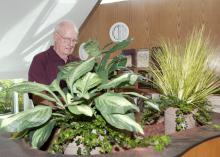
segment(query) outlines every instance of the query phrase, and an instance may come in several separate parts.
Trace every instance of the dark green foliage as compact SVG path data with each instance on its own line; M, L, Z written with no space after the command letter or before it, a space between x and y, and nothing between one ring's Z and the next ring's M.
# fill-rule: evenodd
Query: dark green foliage
M101 116L97 115L95 119L88 121L80 121L76 120L77 122L72 125L60 127L62 128L57 138L53 143L50 149L51 149L52 152L63 152L64 146L75 139L78 139L75 141L78 145L83 144L85 147L83 151L79 146L78 150L78 154L89 155L92 149L94 149L97 147L101 148L100 149L100 153L109 153L113 150L113 146L118 147L124 149L128 149L138 147L145 147L151 145L155 146L155 149L159 151L163 150L170 142L170 138L167 136L155 136L143 138L142 137L136 138L132 134L128 134L128 132L121 131L114 128L109 125L105 121ZM82 138L78 138L76 137L81 137Z
M170 137L166 135L161 135L163 136L154 136L150 137L143 141L147 141L149 145L153 145L156 151L160 151L164 150L164 149L167 145L171 143L171 141Z

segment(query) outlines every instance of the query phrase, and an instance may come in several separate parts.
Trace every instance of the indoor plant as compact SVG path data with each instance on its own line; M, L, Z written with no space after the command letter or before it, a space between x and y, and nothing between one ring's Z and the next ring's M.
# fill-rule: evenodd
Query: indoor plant
M131 72L119 76L113 72L126 66L126 58L120 55L115 57L109 62L110 54L113 52L123 48L129 44L131 39L113 45L109 50L100 50L97 42L91 40L87 42L84 48L90 54L91 58L83 62L76 62L70 63L63 67L61 67L57 77L49 86L31 82L24 82L14 85L11 90L19 92L26 92L35 94L55 103L54 111L50 106L37 106L33 109L20 113L2 121L1 125L1 129L10 132L15 132L14 137L20 137L29 136L29 141L33 148L41 148L51 135L54 127L60 128L49 149L53 152L63 152L68 143L74 142L78 145L84 145L77 150L77 154L90 154L92 150L98 148L100 153L106 153L111 152L113 145L117 145L128 148L135 147L139 145L149 145L149 141L132 138L132 134L128 134L126 131L143 134L143 130L139 124L135 121L134 115L134 111L138 112L139 108L133 104L131 97L128 95L138 96L148 100L137 93L117 93L113 90L118 87L130 84L134 84L139 76ZM60 88L60 81L65 81L68 87L64 89ZM47 94L40 93L45 90ZM154 141L160 139L160 137L152 140ZM151 106L157 108L157 106L151 104Z
M2 114L11 113L12 111L12 107L11 96L9 92L8 91L8 90L10 86L9 82L7 81L8 82L4 81L5 82L1 81L0 84L0 114Z
M176 123L170 133L176 130L183 130L187 128L186 120L184 116L192 112L194 116L200 123L206 123L209 119L209 105L207 99L207 97L218 89L219 89L219 78L216 76L214 71L209 68L209 62L212 56L212 50L208 39L204 37L204 30L203 28L199 30L194 30L192 34L188 37L185 44L177 44L169 42L163 42L161 46L162 48L161 50L157 51L154 55L156 62L152 65L151 70L154 78L154 82L160 91L162 96L160 102L167 107L172 107L177 109L170 108L166 111L173 110L175 113L167 113L171 115L176 114L170 118Z

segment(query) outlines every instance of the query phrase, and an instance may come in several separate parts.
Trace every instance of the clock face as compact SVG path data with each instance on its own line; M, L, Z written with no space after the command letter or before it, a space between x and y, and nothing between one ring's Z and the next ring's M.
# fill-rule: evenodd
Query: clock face
M118 23L113 24L110 29L109 33L110 37L113 42L120 42L127 39L129 35L129 30L128 26L124 23L120 22L116 22Z
M85 43L82 43L79 48L79 57L81 60L85 60L88 59L89 55L88 54L85 50L84 47Z

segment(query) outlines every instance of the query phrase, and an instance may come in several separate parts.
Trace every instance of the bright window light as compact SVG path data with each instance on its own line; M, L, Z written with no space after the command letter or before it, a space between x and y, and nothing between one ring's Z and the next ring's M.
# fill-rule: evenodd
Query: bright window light
M127 0L102 0L101 4L113 3L118 2L125 1Z

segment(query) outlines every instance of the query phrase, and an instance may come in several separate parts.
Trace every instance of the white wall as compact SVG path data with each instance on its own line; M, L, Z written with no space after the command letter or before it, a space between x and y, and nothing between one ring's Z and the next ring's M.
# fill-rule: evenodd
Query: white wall
M68 19L73 20L77 27L79 28L90 12L95 5L98 0L0 0L0 79L23 78L27 78L28 69L34 55L46 49L50 46L51 34L56 23L62 19Z

